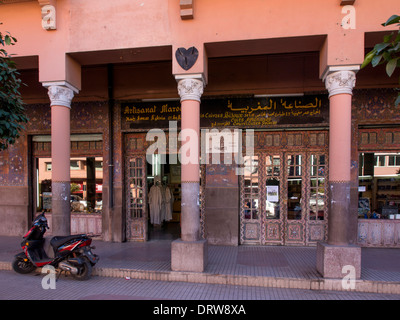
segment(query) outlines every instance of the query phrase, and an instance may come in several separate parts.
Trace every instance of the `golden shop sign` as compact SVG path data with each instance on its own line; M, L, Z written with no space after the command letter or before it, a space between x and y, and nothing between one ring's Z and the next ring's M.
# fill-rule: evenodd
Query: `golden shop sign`
M311 96L295 97L243 98L213 99L209 98L203 98L201 102L201 127L205 128L220 127L236 127L257 128L287 126L328 125L328 99L327 95L309 95ZM167 102L150 102L122 103L121 108L122 128L126 130L133 129L163 128L167 128L170 121L178 121L178 126L181 119L181 107L179 101L169 101Z

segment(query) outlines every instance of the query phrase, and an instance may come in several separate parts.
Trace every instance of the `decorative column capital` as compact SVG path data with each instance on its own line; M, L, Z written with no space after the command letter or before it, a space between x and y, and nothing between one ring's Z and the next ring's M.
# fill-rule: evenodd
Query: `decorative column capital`
M51 106L55 105L58 106L64 106L70 108L71 108L71 102L74 96L74 91L69 88L62 86L54 85L48 87L48 95L51 101Z
M78 93L79 91L78 89L66 81L57 81L53 82L43 82L42 85L46 88L48 88L48 94L51 101L51 106L56 105L68 107L71 108L71 102L74 96L74 93Z
M181 102L187 100L193 100L198 101L200 102L204 89L204 84L203 80L192 78L184 78L179 80L177 77L178 83L178 91L181 98Z
M356 80L356 76L354 71L348 70L342 70L340 71L332 72L326 76L325 81L325 86L329 93L329 97L339 94L352 94L352 91L355 85Z

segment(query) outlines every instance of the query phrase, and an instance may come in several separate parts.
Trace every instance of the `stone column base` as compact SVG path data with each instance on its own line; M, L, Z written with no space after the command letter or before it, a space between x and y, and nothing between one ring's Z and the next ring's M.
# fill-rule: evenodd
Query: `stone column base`
M53 236L67 236L71 235L71 216L70 193L70 181L66 181L62 182L52 181L52 225L50 226Z
M180 239L171 242L171 269L174 271L201 272L205 270L208 260L208 249L207 240L191 241L183 241Z
M355 269L355 275L356 279L360 279L361 275L361 247L356 246L352 245L332 245L325 243L317 242L317 271L325 278L332 278L341 279L345 276L349 274L349 270L347 268L343 269L344 266L353 266Z

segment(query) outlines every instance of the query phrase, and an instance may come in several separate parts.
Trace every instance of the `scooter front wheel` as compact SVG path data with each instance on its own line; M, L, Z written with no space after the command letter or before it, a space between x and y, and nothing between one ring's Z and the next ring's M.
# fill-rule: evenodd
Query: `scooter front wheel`
M22 274L26 274L30 273L36 269L36 266L32 264L32 262L28 259L25 257L20 256L16 256L13 261L12 263L12 267L15 272Z

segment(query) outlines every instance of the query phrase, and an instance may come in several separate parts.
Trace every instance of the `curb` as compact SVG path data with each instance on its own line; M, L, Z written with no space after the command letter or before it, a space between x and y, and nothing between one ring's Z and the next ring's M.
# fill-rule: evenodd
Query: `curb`
M371 281L367 280L355 280L355 289L345 289L342 285L342 279L313 279L291 278L268 277L254 276L233 275L172 271L153 271L103 267L93 267L93 275L104 277L119 277L142 280L148 280L178 282L182 282L229 285L279 288L311 290L353 292L391 294L400 294L400 282ZM13 270L10 262L0 262L0 270Z
M137 270L114 268L93 268L93 275L108 277L128 277L132 279L187 282L196 283L217 284L241 286L250 286L295 289L329 291L361 292L366 293L396 294L400 294L400 282L386 282L378 281L356 280L354 289L344 289L342 285L342 279L312 279L290 278L266 277L231 275L214 274L190 272L180 272L172 271L166 272Z

